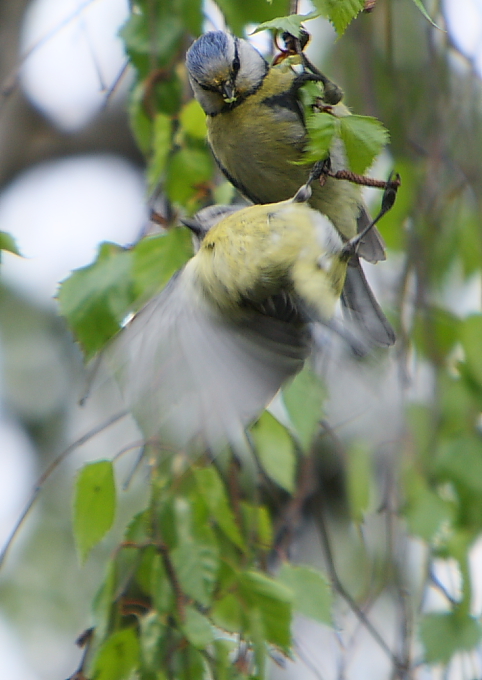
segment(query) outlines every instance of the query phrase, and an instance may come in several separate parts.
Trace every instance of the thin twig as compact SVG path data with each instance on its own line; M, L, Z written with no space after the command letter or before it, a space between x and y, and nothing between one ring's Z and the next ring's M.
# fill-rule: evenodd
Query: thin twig
M177 608L181 622L184 622L185 618L185 596L182 590L175 570L170 557L169 550L166 544L162 542L157 542L155 545L162 558L165 569L175 595Z
M397 670L399 677L403 677L405 670L402 666L400 661L361 609L353 598L345 589L340 581L336 570L325 520L323 514L323 508L321 508L317 518L320 531L322 544L327 562L328 571L334 587L336 591L348 604L354 613L364 625L368 631L388 656Z
M75 450L122 418L127 415L128 411L122 411L100 425L94 428L67 447L47 468L37 481L35 485L34 490L30 498L0 554L0 569L2 567L12 543L35 502L42 489L45 482L66 457Z
M347 170L341 170L334 172L327 170L323 172L322 178L324 176L339 180L345 180L358 185L383 189L385 189L389 186L396 188L400 187L401 182L399 178L395 178L394 180L385 181L358 174Z
M44 44L50 40L55 34L76 18L81 15L84 9L96 0L86 0L53 28L48 31L21 56L17 65L4 82L0 89L0 97L5 101L17 87L21 68L27 59ZM0 101L0 110L4 102Z

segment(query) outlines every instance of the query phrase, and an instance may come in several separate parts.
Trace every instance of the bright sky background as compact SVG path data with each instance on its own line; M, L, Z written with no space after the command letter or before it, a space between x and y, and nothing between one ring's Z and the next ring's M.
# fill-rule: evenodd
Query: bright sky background
M135 241L146 219L143 175L125 160L114 156L93 154L47 162L27 170L16 178L0 195L0 227L16 237L25 260L6 254L2 263L2 274L8 282L42 305L51 305L59 281L68 276L71 269L91 263L99 241L108 240L124 243ZM128 0L33 0L24 20L22 53L26 53L35 44L40 43L26 60L22 72L22 86L33 103L60 129L73 133L90 122L105 102L105 91L117 78L125 62L121 43L117 34L128 13ZM19 498L25 498L34 476L33 457L24 433L2 413L0 387L0 468L0 543L4 539L19 512ZM482 74L482 0L444 0L453 40ZM0 618L0 655L2 676L11 680L41 680L26 664L19 643ZM214 16L215 28L222 28Z

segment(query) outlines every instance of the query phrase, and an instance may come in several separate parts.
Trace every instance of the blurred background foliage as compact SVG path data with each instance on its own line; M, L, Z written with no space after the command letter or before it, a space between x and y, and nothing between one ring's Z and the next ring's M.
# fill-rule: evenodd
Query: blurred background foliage
M243 522L257 536L250 555L262 563L262 545L276 537L277 547L295 562L325 570L337 594L334 600L304 604L299 574L280 571L279 581L297 592L298 611L293 627L294 661L282 663L275 653L269 672L272 677L383 679L393 677L474 679L482 676L479 620L482 613L482 438L482 334L481 289L482 245L481 89L476 57L465 53L446 17L464 13L463 3L425 3L435 28L409 0L377 0L372 11L360 14L339 40L325 18L309 21L311 59L345 90L345 103L356 113L378 117L390 132L391 144L372 172L382 178L394 167L403 180L395 206L379 226L388 247L388 260L366 272L399 335L396 347L360 363L339 347L328 347L319 364L328 395L324 404L325 429L309 456L299 460L296 478L276 463L287 442L266 415L253 432L256 441L276 441L275 462L266 454L263 464L267 477L263 498L272 520L253 519L257 506L243 505ZM228 27L240 36L251 32L257 23L287 14L287 2L221 0L216 5L195 0L143 0L124 10L118 25L125 52L110 80L105 79L89 11L108 0L72 4L33 45L25 42L26 27L41 3L5 0L0 7L0 158L0 228L16 236L22 252L25 224L38 233L39 243L64 263L57 281L77 266L77 290L86 290L69 321L89 357L120 326L127 308L137 309L189 256L189 239L181 229L158 234L207 203L232 201L234 193L218 174L206 145L203 115L192 100L183 64L186 48L203 29ZM92 600L128 521L147 504L148 472L141 467L127 490L119 493L115 527L79 568L70 517L74 474L86 461L110 458L140 437L131 423L120 422L96 435L66 459L47 482L0 572L0 648L13 680L67 677L80 662L73 640L91 623ZM3 497L16 496L2 513L2 536L6 540L35 480L66 446L115 413L115 395L103 382L80 409L76 404L86 389L81 354L52 304L12 274L13 255L4 254L5 274L0 293ZM113 159L145 177L145 194L139 198L161 215L161 229L138 210L130 231L98 231L82 261L71 263L61 246L66 231L71 249L76 250L75 217L82 210L83 194L63 206L57 232L41 231L41 218L53 222L36 195L23 197L15 219L6 207L11 190L33 167L44 173L48 163L90 157ZM24 71L42 49L74 25L88 37L90 60L98 79L98 100L82 122L63 122L33 95ZM282 628L272 629L268 614L264 635L279 648L287 619L282 594L251 573L237 587L261 599ZM172 523L199 536L206 517L205 478L181 483L179 493L196 507L189 530L180 507ZM173 673L198 678L202 668L199 651L209 638L193 607L184 634L190 645L188 668ZM122 455L114 465L119 487L130 478L137 453ZM160 566L148 554L138 574L142 592L149 572L165 579ZM102 241L131 242L149 231L148 238L128 251L111 242L101 246L96 264L90 267L94 246ZM95 618L107 626L108 570L102 597L97 598ZM121 222L116 206L125 190L119 173L108 212ZM144 616L144 640L160 640L159 623ZM120 625L118 644L135 659L136 644ZM326 590L309 572L300 577L312 597ZM240 540L226 525L221 531L224 551ZM226 676L228 646L218 650L218 677ZM213 539L204 537L214 551L201 563L204 576L216 558ZM255 43L268 55L273 46L266 32ZM178 565L189 558L189 546L176 544ZM67 315L71 298L65 285L59 303ZM142 540L142 527L134 522L129 528L133 540ZM411 665L408 673L397 672L393 657ZM102 290L103 298L94 311L91 290ZM155 668L155 645L145 652ZM373 211L381 197L367 193ZM129 558L118 568L129 572ZM61 169L68 184L76 180ZM314 8L302 2L300 13ZM209 595L195 590L197 601ZM227 513L220 500L216 512Z

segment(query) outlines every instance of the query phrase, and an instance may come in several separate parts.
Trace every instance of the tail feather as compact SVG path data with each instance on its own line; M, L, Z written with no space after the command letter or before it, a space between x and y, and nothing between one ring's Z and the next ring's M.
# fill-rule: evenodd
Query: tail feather
M348 264L344 287L341 299L344 312L362 333L370 343L382 346L390 346L394 344L396 339L395 332L382 311L371 290L365 276L358 257L354 257Z

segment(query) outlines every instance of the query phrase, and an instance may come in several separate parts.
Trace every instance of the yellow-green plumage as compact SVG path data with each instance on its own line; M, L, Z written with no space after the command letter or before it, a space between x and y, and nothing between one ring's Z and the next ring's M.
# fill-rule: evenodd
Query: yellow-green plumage
M207 115L208 139L217 162L228 179L253 203L263 204L288 200L307 180L311 169L310 164L300 163L307 137L299 91L311 74L295 72L289 65L281 64L270 67L260 54L249 42L220 31L206 33L193 43L185 58L190 80L195 95ZM385 258L383 243L376 229L372 229L364 234L348 264L342 301L348 322L354 324L370 344L387 346L395 342L395 334L370 290L358 257L374 262ZM313 183L310 206L329 218L346 242L365 229L370 221L364 206L359 187L349 182L328 178L323 186ZM336 172L347 168L342 140L336 139L330 149L331 168ZM330 107L332 114L340 118L351 114L343 103Z
M240 456L249 456L250 448L243 429L260 414L284 382L301 370L312 346L311 323L319 321L329 324L342 289L346 266L341 239L328 219L306 205L292 200L273 205L251 206L224 217L208 230L196 255L172 278L163 291L146 305L116 338L105 354L119 384L127 407L131 410L144 436L171 450L181 449L195 453L207 450L217 453L229 444Z
M290 91L296 76L294 70L281 66L272 67L264 79L262 87L248 97L238 106L207 117L208 139L219 165L241 190L256 203L269 203L288 199L307 179L311 165L298 165L302 158L306 140L306 132L298 112L276 104L274 99ZM310 205L327 216L347 240L357 234L357 219L362 201L360 187L346 181L327 178L324 186L314 185ZM333 171L346 167L340 141L331 153ZM342 103L332 107L333 114L342 117L350 113Z
M284 290L300 298L306 308L312 309L318 321L326 321L332 317L336 303L341 295L346 272L346 258L341 258L341 242L329 222L315 211L304 205L287 201L272 205L249 206L225 218L208 232L197 254L192 262L206 295L226 313L235 313L242 301L261 302L268 297ZM332 248L331 253L327 248L327 243Z

